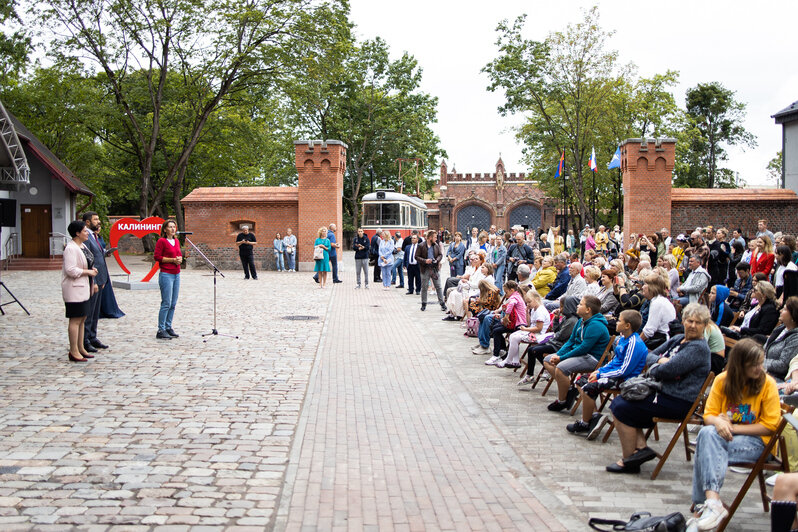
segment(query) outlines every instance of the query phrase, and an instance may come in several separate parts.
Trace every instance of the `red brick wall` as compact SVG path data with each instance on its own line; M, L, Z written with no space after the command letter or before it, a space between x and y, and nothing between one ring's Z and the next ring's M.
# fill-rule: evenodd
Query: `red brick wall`
M778 201L712 202L699 202L673 201L671 206L672 234L682 233L687 234L699 226L711 225L716 228L725 227L730 230L742 228L744 236L753 237L757 231L757 220L762 219L768 220L768 228L775 233L780 231L794 235L798 234L798 200Z
M671 204L672 174L675 158L675 139L663 139L656 141L652 139L627 139L621 145L621 168L623 176L624 204L624 213L623 228L625 235L644 232L650 234L664 227L671 227Z
M240 232L238 225L249 221L258 242L254 249L256 267L263 269L275 269L273 247L273 240L277 231L284 237L289 226L296 233L298 226L298 209L296 203L241 203L217 201L212 203L192 203L185 206L186 227L194 233L190 238L218 267L225 269L241 269L235 239ZM203 261L197 254L189 252L192 266L200 266Z

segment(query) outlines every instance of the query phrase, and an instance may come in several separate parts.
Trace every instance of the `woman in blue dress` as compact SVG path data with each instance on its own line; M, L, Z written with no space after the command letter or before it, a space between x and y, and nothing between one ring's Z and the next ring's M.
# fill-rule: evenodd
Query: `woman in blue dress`
M330 241L327 237L327 227L321 227L318 232L318 236L314 242L314 256L315 264L314 271L318 272L320 288L325 288L327 279L327 272L331 272L329 257ZM323 251L322 258L315 258L319 255L318 248Z
M462 241L462 235L459 231L455 233L454 242L449 247L447 254L450 266L450 277L459 277L463 275L465 267L464 262L464 257L466 248L464 243Z

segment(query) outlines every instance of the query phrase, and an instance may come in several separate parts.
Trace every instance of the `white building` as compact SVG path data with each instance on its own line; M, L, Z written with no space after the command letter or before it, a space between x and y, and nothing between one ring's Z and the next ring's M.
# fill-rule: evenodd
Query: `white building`
M69 223L89 204L93 194L64 164L0 103L0 224L0 260L5 262L21 259L43 259L61 254Z
M775 120L776 124L782 124L782 175L781 188L790 189L798 193L798 100L772 116Z

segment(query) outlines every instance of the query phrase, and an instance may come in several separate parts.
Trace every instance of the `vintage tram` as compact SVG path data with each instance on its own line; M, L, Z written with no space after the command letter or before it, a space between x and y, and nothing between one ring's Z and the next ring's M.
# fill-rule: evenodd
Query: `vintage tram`
M363 196L362 202L362 227L370 240L378 230L389 230L393 236L398 230L403 237L409 236L412 230L418 230L421 234L428 229L427 208L424 202L420 198L399 193L389 190L379 190Z

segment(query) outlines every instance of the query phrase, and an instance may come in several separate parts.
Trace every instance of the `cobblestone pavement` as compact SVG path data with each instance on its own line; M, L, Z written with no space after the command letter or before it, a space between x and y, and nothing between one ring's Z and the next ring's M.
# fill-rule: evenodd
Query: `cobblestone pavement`
M0 321L0 530L263 530L460 529L584 530L589 516L625 518L637 509L660 513L688 510L692 467L677 448L656 481L644 475L616 477L603 471L619 455L616 436L605 445L566 434L564 427L572 418L547 411L539 391L517 391L513 371L483 366L484 357L470 355L474 340L463 336L458 324L440 322L442 315L432 299L426 313L418 312L418 298L397 289L354 290L354 272L342 272L345 282L320 291L306 274L263 272L259 281L243 281L240 270L219 281L218 331L242 336L238 341L216 336L203 343L199 335L212 329L212 279L205 271L184 271L175 325L182 338L166 342L154 339L159 292L115 292L126 318L100 321L100 338L113 347L85 365L68 364L59 272L4 272L3 279L34 315L28 318L14 305ZM769 530L769 522L753 487L730 530ZM730 472L722 494L730 501L743 478ZM280 320L288 314L320 317L314 321ZM663 448L672 431L664 429L654 448Z
M289 451L321 333L321 321L285 321L282 315L324 315L332 290L318 291L305 274L265 273L259 281L245 281L239 270L218 281L218 332L242 336L237 340L214 336L204 344L200 335L212 329L212 279L206 271L190 270L181 275L181 292L173 326L182 337L169 341L155 340L159 291L115 291L126 317L116 320L101 320L98 337L111 346L87 364L68 364L66 325L60 293L60 272L5 272L2 278L32 313L29 318L16 306L4 307L8 315L0 318L3 339L0 359L0 529L71 530L135 530L183 530L195 525L263 530L271 525L286 469Z

